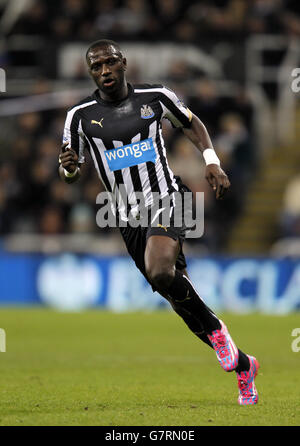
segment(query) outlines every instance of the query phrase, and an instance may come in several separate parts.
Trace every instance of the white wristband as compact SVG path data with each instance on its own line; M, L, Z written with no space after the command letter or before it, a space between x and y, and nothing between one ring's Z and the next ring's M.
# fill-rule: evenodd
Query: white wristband
M70 173L72 172L68 172L65 168L64 171L64 175L69 178L71 178L75 176L77 174L78 170L78 166L77 166L74 172Z
M215 151L211 148L207 148L202 152L206 165L215 164L219 166L220 166L220 161Z

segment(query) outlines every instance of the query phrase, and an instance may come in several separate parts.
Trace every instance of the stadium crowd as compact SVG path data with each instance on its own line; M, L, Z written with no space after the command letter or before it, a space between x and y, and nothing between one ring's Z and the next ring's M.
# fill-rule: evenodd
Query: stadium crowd
M297 1L265 0L243 1L237 0L189 1L169 0L161 1L129 0L121 1L113 0L91 1L77 0L31 1L29 8L23 12L5 38L18 34L38 36L44 40L47 57L37 61L42 69L36 83L34 93L52 92L51 80L57 77L55 55L58 45L74 40L88 43L98 38L109 38L119 41L160 41L191 42L199 45L203 42L242 39L253 33L275 33L300 34L300 18L298 14ZM66 107L51 110L26 113L7 118L0 130L0 234L23 233L57 234L66 233L98 233L95 215L98 209L95 200L96 195L103 189L88 158L80 183L70 186L61 182L57 173L58 155L66 112ZM162 127L169 152L169 164L192 191L205 191L205 236L200 240L188 240L188 243L201 243L211 252L223 250L235 220L242 210L245 193L257 166L256 144L253 123L253 108L242 83L233 95L227 96L218 90L217 84L202 73L194 73L183 61L170 66L168 74L162 82L172 87L191 110L203 120L211 136L217 152L232 184L231 191L223 201L216 202L204 178L202 157L179 130L175 130L167 123ZM2 60L7 68L18 63L17 54L3 52ZM131 76L136 83L143 81L135 71ZM194 89L186 88L188 77L194 81ZM111 232L109 228L101 231Z
M237 35L245 36L251 33L300 33L299 9L297 0L191 0L187 2L183 0L100 0L56 0L50 1L40 0L32 2L30 7L21 16L11 31L14 34L33 34L57 41L76 40L92 40L109 34L113 39L120 40L127 39L187 41L201 43L203 38L216 40L231 37L235 39Z

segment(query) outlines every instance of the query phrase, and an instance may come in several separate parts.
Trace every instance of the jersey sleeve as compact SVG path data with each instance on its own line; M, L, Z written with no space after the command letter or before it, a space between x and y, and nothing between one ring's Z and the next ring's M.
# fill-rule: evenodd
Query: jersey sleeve
M86 140L83 132L81 123L80 114L72 109L68 111L65 123L63 135L63 143L69 142L67 147L70 148L70 147L77 153L78 157L78 163L81 164L85 162L84 151L86 144Z
M190 128L192 120L192 112L186 106L177 96L172 90L164 86L161 90L160 101L163 109L163 113L162 118L167 118L171 122L174 127L181 128Z

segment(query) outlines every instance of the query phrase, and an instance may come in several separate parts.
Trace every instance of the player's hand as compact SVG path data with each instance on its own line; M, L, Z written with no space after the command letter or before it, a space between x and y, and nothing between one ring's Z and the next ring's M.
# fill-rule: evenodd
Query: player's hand
M216 198L218 199L222 199L229 188L230 186L230 182L227 176L223 170L216 164L210 164L206 166L206 170L205 177L208 182L216 194Z
M62 166L65 169L69 172L72 173L75 171L78 165L78 156L75 151L71 148L67 148L68 142L65 142L61 147L61 151L59 155L59 162Z

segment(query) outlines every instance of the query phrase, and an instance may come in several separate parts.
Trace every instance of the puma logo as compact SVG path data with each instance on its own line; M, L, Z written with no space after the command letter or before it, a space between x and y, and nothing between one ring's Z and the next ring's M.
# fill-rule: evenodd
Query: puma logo
M187 294L185 298L180 300L175 300L175 302L177 302L181 303L187 300L189 300L193 297L189 295L189 288L187 291Z
M91 124L96 124L100 126L102 129L103 127L102 122L104 118L103 117L100 121L92 120L91 119Z

